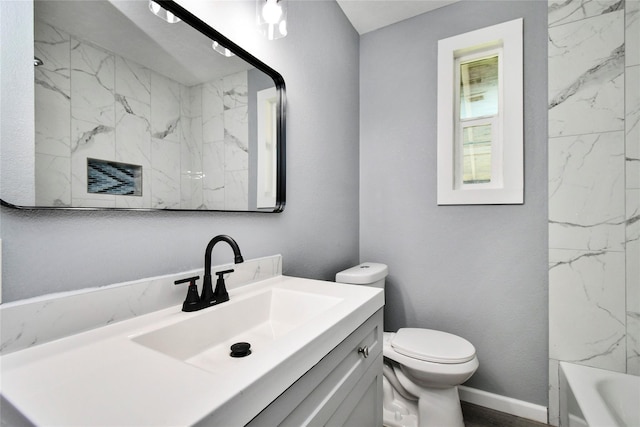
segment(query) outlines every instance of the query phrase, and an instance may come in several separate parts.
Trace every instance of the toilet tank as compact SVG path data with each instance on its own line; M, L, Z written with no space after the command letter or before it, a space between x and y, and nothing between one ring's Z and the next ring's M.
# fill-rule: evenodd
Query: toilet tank
M336 274L335 282L339 283L365 285L384 289L385 279L388 274L388 268L386 264L366 262L342 271Z

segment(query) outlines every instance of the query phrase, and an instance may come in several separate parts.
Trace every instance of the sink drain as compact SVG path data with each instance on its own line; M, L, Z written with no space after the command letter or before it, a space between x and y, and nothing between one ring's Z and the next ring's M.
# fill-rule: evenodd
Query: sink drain
M239 342L234 344L230 346L231 351L230 356L236 358L243 357L247 356L251 354L250 343L244 342Z

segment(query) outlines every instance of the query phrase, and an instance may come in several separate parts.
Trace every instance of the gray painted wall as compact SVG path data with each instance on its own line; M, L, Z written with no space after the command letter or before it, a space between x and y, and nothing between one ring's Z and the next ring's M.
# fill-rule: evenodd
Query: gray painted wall
M288 101L287 139L287 204L282 214L258 214L195 212L113 212L17 211L2 207L0 222L2 245L3 303L48 293L101 285L190 269L202 266L204 250L209 239L218 234L228 234L236 238L246 259L277 253L284 255L284 274L333 280L335 272L358 262L358 157L359 149L358 60L359 38L335 2L290 2L290 37L267 43L252 26L255 16L254 1L208 2L181 0L183 4L280 72L286 81ZM29 114L29 103L6 105L3 80L2 127L2 158L15 143L25 144L33 140L32 125L27 122L17 136L5 139L5 118ZM215 248L214 264L231 260L231 249ZM7 43L3 32L3 55L14 45ZM26 51L22 54L27 60L34 53ZM8 2L1 2L3 16ZM3 79L7 63L2 62Z
M547 35L547 4L540 1L464 1L362 36L360 41L361 133L360 166L360 260L389 264L390 275L387 281L385 325L389 331L406 326L440 329L465 337L475 345L481 366L469 383L471 387L547 406L547 285ZM512 19L524 17L525 93L525 205L491 206L436 206L436 128L437 40Z

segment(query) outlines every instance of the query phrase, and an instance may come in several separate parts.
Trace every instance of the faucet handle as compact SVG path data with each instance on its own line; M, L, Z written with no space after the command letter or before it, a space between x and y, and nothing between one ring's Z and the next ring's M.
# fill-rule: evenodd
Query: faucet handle
M201 277L199 276L195 276L193 277L187 278L174 281L174 284L177 285L189 282L191 284L195 284L195 280L196 281Z
M226 287L224 279L224 274L230 273L234 271L232 268L228 270L221 271L214 273L217 275L217 279L216 286L214 291L214 295L215 303L218 304L229 300L229 296Z
M189 285L187 295L183 305L182 311L188 312L195 311L200 309L200 297L198 293L196 282L201 276L195 276L189 278L178 280L173 283L177 285L189 282Z
M223 278L221 277L225 274L231 273L235 271L234 269L230 269L228 270L216 272L215 273L218 277L219 278Z

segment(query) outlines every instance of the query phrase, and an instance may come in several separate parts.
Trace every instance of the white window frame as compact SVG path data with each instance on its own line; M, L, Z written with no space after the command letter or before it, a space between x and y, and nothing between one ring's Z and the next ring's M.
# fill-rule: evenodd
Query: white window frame
M524 182L523 165L523 57L522 36L523 18L510 21L438 41L438 61L437 174L437 205L482 204L522 204ZM462 153L460 109L459 67L461 62L492 56L497 52L499 56L499 110L497 116L476 117L472 120L479 124L492 122L492 176L490 183L462 184ZM468 126L471 120L467 120L464 126Z

